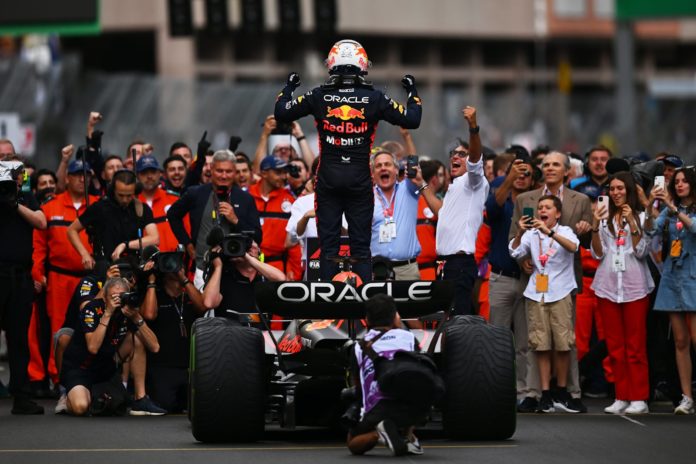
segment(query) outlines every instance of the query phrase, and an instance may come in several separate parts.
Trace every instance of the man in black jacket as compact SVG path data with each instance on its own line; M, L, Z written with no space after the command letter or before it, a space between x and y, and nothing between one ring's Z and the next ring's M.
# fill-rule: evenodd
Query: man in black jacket
M219 150L213 156L211 175L212 183L189 188L183 196L169 208L167 217L173 232L180 244L184 245L190 258L196 260L196 278L193 284L201 290L203 282L204 257L210 246L206 239L213 228L220 227L225 234L253 231L255 241L260 244L262 237L261 226L253 198L234 184L236 169L236 159L233 153L228 150ZM191 232L190 237L185 228L183 219L189 213Z
M314 116L319 134L321 158L316 189L316 212L321 250L321 280L330 280L338 271L338 264L329 260L338 255L342 213L347 217L351 255L361 260L353 269L365 281L371 280L370 245L374 199L369 161L370 152L378 122L384 120L408 129L418 129L421 118L421 101L417 94L414 77L409 75L403 77L402 84L409 94L406 106L391 99L363 79L369 65L366 52L360 44L351 40L342 40L333 45L326 62L331 77L328 82L293 100L292 93L300 84L300 77L292 72L275 104L275 119L287 123L310 114Z

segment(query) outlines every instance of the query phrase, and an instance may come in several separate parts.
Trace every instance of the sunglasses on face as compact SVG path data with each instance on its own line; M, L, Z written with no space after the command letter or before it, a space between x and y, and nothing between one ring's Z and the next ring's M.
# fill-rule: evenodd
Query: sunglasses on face
M451 159L452 158L456 156L462 157L466 157L468 156L468 152L463 150L452 150L449 155Z

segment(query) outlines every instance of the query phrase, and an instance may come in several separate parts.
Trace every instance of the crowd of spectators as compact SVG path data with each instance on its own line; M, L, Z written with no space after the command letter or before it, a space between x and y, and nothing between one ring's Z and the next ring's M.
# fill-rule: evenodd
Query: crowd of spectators
M607 146L592 147L584 157L540 146L530 151L514 145L497 154L482 145L474 107L462 111L469 137L452 142L446 165L418 150L410 130L401 129L402 141L386 141L373 148L369 159L374 195L370 248L373 261L385 266L388 278L399 280L452 279L455 286L454 314L478 314L515 332L519 412L587 412L582 396L609 398L606 413L645 414L655 396L673 399L676 414L694 414L691 348L696 337L696 327L689 315L696 310L696 172L673 153L616 158ZM240 139L233 137L229 146L213 150L204 133L195 150L178 141L158 160L159 150L140 139L129 144L123 155L102 153L99 112L89 114L86 144L77 149L69 144L57 157L57 169L37 168L14 152L11 140L0 140L3 171L20 192L13 204L2 205L7 211L0 238L4 245L0 259L0 314L10 350L11 385L15 414L43 414L43 408L30 397L59 396L56 412L89 413L91 388L106 381L133 388L132 414L155 415L185 410L189 335L194 320L212 309L215 316L226 317L252 309L254 281L302 280L306 278L308 241L317 237L315 181L318 161L298 123L282 124L269 115L252 158L238 150ZM242 253L231 257L229 243L246 246ZM161 258L180 259L180 265L169 269ZM342 217L341 230L350 236L349 221ZM407 162L410 154L421 154L414 167ZM674 355L666 348L673 338Z

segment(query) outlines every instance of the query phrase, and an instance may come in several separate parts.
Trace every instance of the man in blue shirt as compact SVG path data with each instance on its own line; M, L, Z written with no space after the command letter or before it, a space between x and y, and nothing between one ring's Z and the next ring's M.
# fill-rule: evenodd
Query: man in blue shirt
M420 191L418 186L423 182L418 168L416 178L412 180L407 178L397 184L398 170L397 158L392 153L384 151L378 151L371 156L371 164L374 187L374 208L372 222L371 247L371 253L373 257L381 257L387 259L390 263L395 275L395 280L420 280L420 274L416 259L421 250L416 231L418 208L418 203Z
M517 155L517 159L511 164L505 177L497 177L492 184L493 189L486 202L487 219L491 231L492 241L489 254L491 269L489 284L490 317L491 323L513 329L515 333L517 374L517 387L518 397L528 402L537 400L532 397L526 398L527 352L527 324L523 292L527 281L520 279L521 271L517 261L511 258L507 249L508 237L515 200L518 194L528 191L532 185L532 162L530 158L522 155ZM535 404L528 407L533 411L537 408ZM528 406L524 403L521 407Z

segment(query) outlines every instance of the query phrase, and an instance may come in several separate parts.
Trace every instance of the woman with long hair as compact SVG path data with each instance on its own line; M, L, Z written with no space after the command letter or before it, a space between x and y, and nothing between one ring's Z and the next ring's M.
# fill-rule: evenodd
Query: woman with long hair
M676 360L682 393L682 399L674 411L675 414L694 414L694 405L692 389L692 367L690 349L692 344L696 345L696 319L691 317L696 311L696 171L692 168L677 171L668 187L669 194L659 187L652 190L649 200L648 213L648 226L652 223L653 203L656 198L665 205L652 228L652 233L660 233L665 227L669 233L669 253L664 263L662 276L654 305L655 311L668 311L675 342Z
M600 260L592 286L598 298L598 305L604 327L604 333L615 382L616 399L613 404L604 409L605 413L620 414L648 414L649 380L646 341L646 320L649 309L649 295L655 287L647 263L649 241L643 231L644 214L639 212L640 207L636 186L632 176L629 172L618 172L609 179L609 205L598 205L594 213L592 236L592 252L595 258Z

